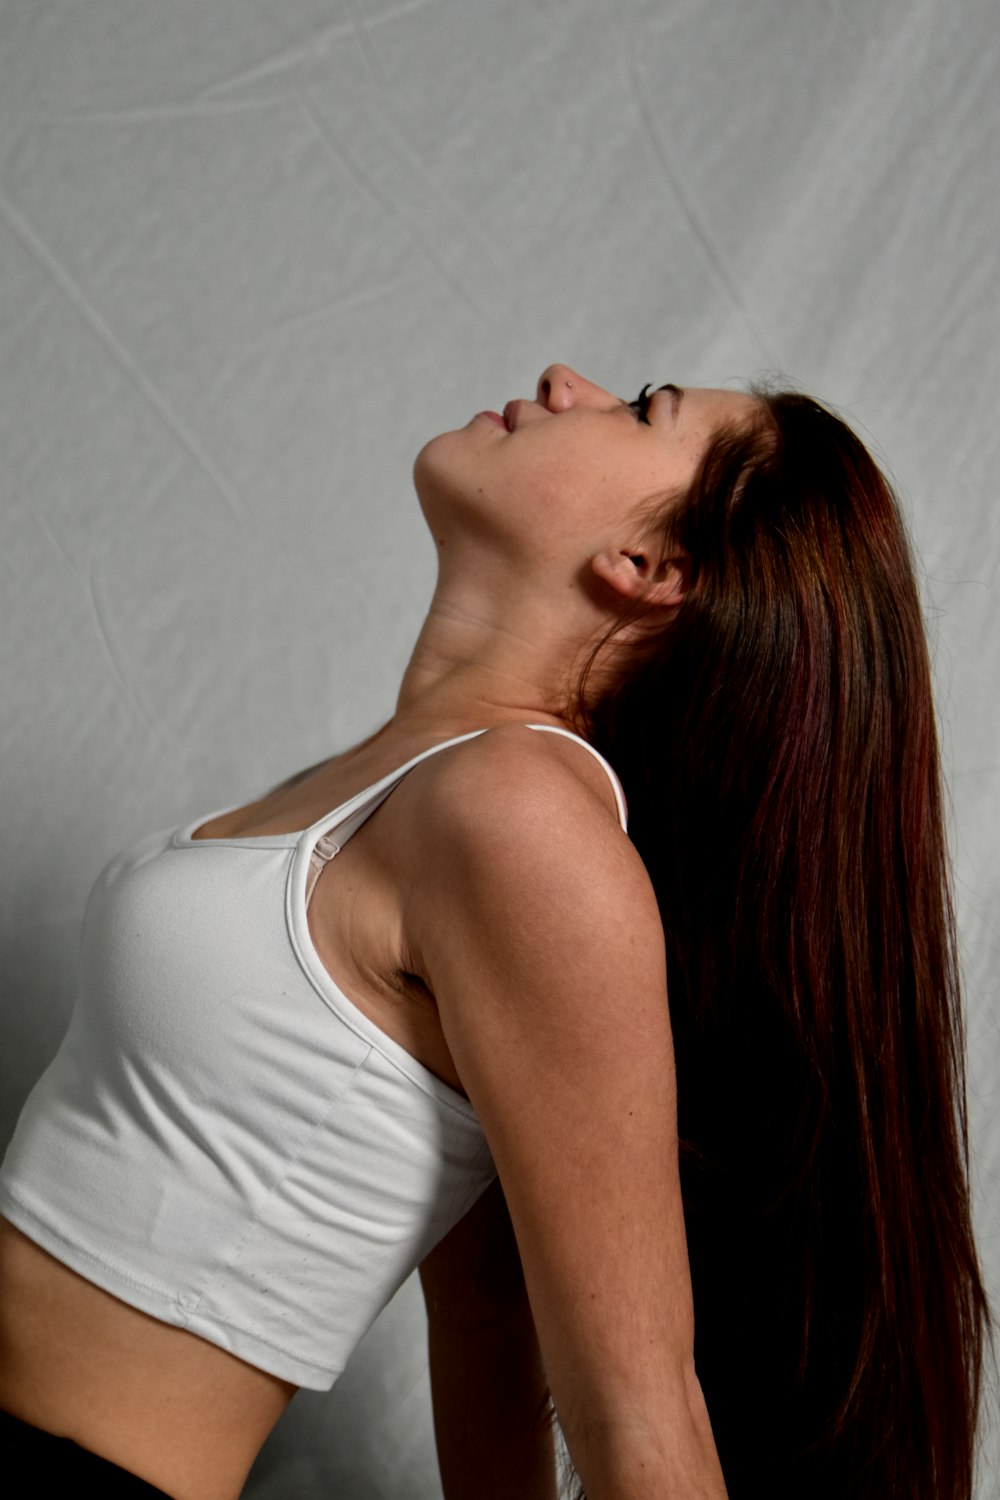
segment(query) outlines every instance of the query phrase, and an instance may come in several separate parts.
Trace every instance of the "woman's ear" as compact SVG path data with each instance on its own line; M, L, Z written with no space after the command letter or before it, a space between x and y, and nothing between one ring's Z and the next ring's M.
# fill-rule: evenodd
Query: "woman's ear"
M670 607L680 603L690 588L692 569L686 554L653 561L648 552L620 549L603 551L595 555L591 564L594 574L626 601L642 601L652 606Z

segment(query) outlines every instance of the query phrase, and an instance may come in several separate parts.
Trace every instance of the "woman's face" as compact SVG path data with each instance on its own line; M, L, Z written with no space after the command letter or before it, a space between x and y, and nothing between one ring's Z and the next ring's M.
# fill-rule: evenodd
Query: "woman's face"
M535 399L508 401L503 414L479 412L462 428L432 439L419 453L414 468L415 483L427 521L442 547L463 534L479 535L527 557L607 546L624 526L634 525L646 502L683 489L693 477L708 442L723 424L748 419L757 404L744 393L716 389L667 387L651 392L645 410L612 394L565 365L550 365L539 379Z

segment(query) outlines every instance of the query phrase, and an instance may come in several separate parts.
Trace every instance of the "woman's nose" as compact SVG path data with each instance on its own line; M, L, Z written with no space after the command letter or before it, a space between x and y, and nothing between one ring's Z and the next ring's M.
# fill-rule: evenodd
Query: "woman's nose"
M587 380L567 365L558 363L548 366L543 372L537 384L537 401L552 411L564 410L582 403L594 404L614 402L615 398L598 386Z

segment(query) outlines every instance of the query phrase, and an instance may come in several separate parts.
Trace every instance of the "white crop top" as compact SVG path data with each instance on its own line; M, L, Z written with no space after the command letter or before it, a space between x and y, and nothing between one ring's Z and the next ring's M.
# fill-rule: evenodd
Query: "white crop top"
M25 1105L0 1173L0 1213L59 1260L125 1302L188 1330L283 1379L316 1390L330 1387L367 1328L409 1274L480 1196L496 1173L471 1103L418 1062L347 999L318 958L308 929L307 904L318 867L340 849L415 764L484 730L433 746L299 833L225 839L193 839L208 815L178 831L149 835L112 860L95 882L84 920L80 991L65 1040ZM623 795L613 771L594 749L578 739L607 769L625 827Z

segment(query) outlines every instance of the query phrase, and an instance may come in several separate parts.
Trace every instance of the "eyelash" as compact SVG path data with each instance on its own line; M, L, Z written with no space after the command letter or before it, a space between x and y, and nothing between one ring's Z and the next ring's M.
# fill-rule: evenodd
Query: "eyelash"
M629 408L634 411L638 420L650 425L652 425L647 415L651 397L648 393L650 384L646 383L636 399L628 404Z

